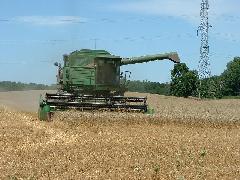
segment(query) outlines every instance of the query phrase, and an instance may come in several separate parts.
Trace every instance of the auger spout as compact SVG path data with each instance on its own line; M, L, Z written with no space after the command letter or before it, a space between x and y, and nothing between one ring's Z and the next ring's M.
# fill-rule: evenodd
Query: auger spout
M169 53L161 54L149 55L137 57L127 58L123 58L121 61L121 65L125 65L132 64L148 62L153 61L162 60L167 59L174 62L175 63L180 63L180 59L177 53L176 52L173 52Z

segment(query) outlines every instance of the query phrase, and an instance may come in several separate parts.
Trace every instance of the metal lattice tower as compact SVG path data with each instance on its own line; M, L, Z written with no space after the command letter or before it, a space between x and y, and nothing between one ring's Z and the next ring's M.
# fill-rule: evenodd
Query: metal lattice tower
M209 28L211 27L209 24L208 11L209 13L209 1L207 0L202 0L200 14L201 19L201 23L198 29L198 36L200 32L201 39L200 56L200 58L198 68L199 79L209 78L211 75L210 65L209 56Z

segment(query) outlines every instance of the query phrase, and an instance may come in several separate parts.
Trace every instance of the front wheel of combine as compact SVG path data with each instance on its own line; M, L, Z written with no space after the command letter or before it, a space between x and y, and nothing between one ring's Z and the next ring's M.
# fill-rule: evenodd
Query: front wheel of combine
M38 110L38 117L40 121L51 121L51 117L52 113L50 111L50 106L48 105L42 105L44 106L40 106Z

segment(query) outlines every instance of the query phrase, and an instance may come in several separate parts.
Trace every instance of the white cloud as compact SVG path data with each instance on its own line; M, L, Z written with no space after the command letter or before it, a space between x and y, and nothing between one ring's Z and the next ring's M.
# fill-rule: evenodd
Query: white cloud
M164 16L168 16L183 19L194 23L199 22L200 17L199 16L201 0L141 0L135 1L136 0L128 2L115 4L110 7L112 8L119 11L128 12L141 13L153 15ZM231 15L235 16L238 15L238 8L240 4L239 0L209 0L210 6L210 16L213 20L226 19L226 16L231 16Z
M83 23L87 22L87 19L81 17L75 16L19 16L13 19L17 22L30 24L42 26L51 26L62 25L78 23Z
M191 21L195 19L199 13L197 10L199 5L196 1L192 0L143 0L141 1L135 1L124 3L118 3L120 4L113 5L113 8L118 10L121 11L128 12L141 13L153 15L168 16L178 17L184 19L191 20Z

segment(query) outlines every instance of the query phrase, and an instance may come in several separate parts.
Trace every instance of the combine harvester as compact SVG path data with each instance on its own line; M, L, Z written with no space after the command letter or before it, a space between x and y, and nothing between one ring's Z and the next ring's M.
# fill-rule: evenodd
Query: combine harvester
M119 110L120 111L131 111L148 112L147 99L146 97L125 97L124 94L127 90L126 85L127 73L131 73L127 71L124 74L120 72L120 66L126 65L166 59L173 61L175 63L179 63L180 61L177 53L171 53L151 55L131 58L122 58L118 56L115 56L104 50L95 50L81 49L83 50L73 52L69 55L64 55L63 58L64 63L63 67L58 63L54 63L58 68L57 80L58 86L58 91L54 94L46 93L44 98L40 97L40 101L38 115L40 120L50 120L52 113L57 110L76 109L83 111L86 110L96 110L105 109L113 111Z

